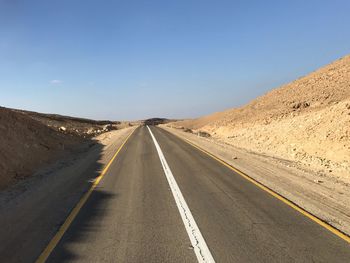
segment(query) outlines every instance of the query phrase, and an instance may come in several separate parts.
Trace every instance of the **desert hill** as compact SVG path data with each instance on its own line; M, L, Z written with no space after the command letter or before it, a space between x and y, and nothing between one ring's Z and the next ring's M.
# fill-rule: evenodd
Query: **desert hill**
M55 160L60 156L64 155L73 150L79 145L85 142L89 142L90 138L94 136L113 129L118 129L126 125L125 123L108 121L98 121L51 114L45 114L27 111L17 110L0 107L0 189L29 176L38 168Z
M314 169L320 169L324 172L331 173L341 176L350 176L350 54L308 75L273 90L242 107L231 109L193 120L188 120L172 124L180 127L184 127L189 129L205 131L215 138L238 147L253 151L270 155L277 157L300 162Z
M296 115L302 112L324 108L350 97L350 54L306 76L271 91L240 108L236 108L216 113L193 120L184 121L182 124L195 129L201 128L206 125L223 124L237 125L237 123L260 122L264 123L291 115Z

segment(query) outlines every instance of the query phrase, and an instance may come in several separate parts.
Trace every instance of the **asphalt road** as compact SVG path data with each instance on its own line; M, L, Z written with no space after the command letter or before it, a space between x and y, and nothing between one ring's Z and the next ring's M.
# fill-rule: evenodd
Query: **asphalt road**
M208 253L205 257L210 259L209 254L217 262L350 262L350 244L237 174L227 167L173 135L157 127L150 127L153 134L160 147L167 164L165 164L147 127L140 127L134 132L111 165L109 169L49 257L48 262L197 262L200 257L198 253ZM178 188L171 183L171 175L176 180ZM193 240L198 241L199 250Z

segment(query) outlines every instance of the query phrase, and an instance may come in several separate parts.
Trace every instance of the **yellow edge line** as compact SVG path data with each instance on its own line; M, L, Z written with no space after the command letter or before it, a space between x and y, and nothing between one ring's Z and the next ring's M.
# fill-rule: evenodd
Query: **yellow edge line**
M189 139L183 138L178 135L173 133L174 135L206 154L238 174L258 187L267 192L273 196L294 209L315 222L328 230L337 236L349 243L350 243L350 237L317 217L308 212L291 201L274 191L264 185L241 171L222 160L217 157L199 146L193 143Z
M97 186L104 176L120 151L137 128L129 134L122 144L118 149L112 158L99 176L95 180L88 191L86 192L73 209L63 224L44 250L35 262L36 263L43 263L47 260L51 253L57 245L69 227L78 214L81 209L86 202L93 191Z

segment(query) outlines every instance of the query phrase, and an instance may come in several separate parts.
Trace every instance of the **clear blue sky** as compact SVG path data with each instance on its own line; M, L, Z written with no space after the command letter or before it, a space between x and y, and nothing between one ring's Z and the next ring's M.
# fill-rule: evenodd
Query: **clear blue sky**
M186 0L132 1L44 0L40 1L14 0L0 0L0 105L8 107L102 119L138 119L152 117L194 117L241 105L273 88L303 75L338 58L350 53L350 1L295 0L291 1L226 1Z

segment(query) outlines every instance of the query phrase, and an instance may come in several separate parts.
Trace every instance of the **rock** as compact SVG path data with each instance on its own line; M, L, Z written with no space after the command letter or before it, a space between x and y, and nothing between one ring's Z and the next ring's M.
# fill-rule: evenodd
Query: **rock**
M321 180L314 180L315 183L323 183L323 181Z
M113 125L111 124L106 124L108 125L104 125L102 131L108 131L113 130Z
M68 129L66 127L62 126L60 128L59 126L59 131L62 131L64 132Z
M295 110L301 108L306 108L310 106L310 103L308 102L297 102L299 103L294 103L292 106L293 109Z
M206 137L207 138L212 136L208 133L203 131L199 131L198 134L198 136L202 137Z
M94 133L94 129L92 128L88 129L88 131L86 133L89 135Z

